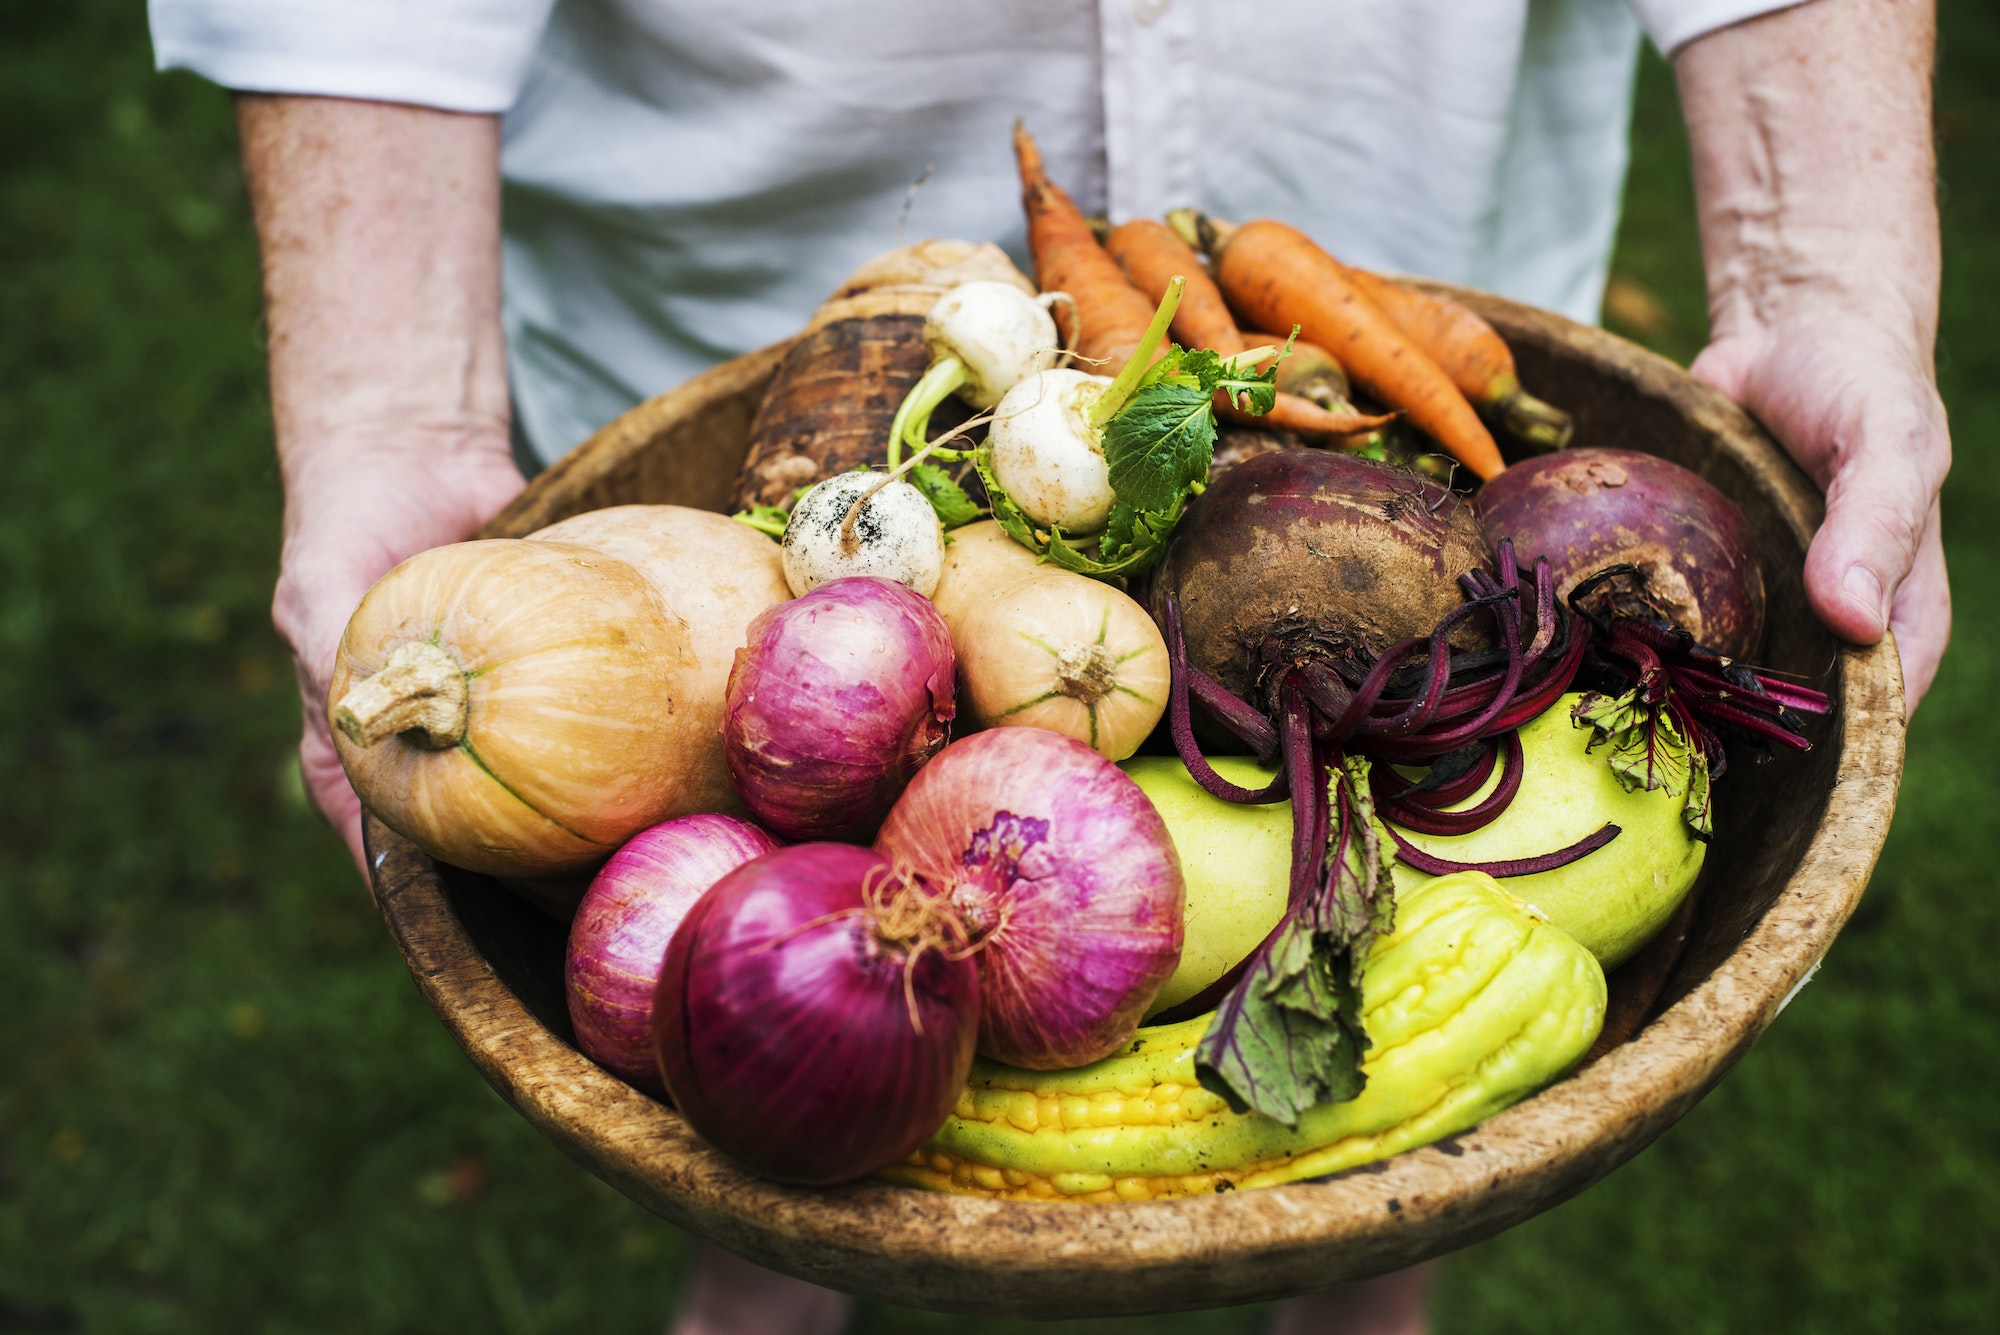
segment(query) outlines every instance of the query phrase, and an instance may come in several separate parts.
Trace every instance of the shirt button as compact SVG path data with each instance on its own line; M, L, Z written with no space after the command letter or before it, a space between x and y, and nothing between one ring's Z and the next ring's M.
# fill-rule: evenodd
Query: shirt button
M1166 14L1173 0L1134 0L1133 13L1139 24L1150 25L1156 22Z

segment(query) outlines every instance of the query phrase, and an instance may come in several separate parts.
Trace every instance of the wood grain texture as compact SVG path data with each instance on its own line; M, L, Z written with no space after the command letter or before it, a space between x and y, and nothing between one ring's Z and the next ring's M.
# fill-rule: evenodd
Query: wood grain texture
M563 1150L640 1203L757 1261L849 1292L939 1310L1036 1317L1161 1312L1275 1298L1400 1267L1492 1235L1584 1189L1659 1136L1729 1070L1788 1001L1857 904L1887 834L1903 760L1903 700L1894 646L1840 647L1812 619L1801 588L1803 551L1821 511L1816 491L1743 411L1666 361L1607 334L1483 294L1452 291L1496 325L1514 348L1527 388L1576 414L1576 443L1652 450L1702 472L1741 504L1763 544L1772 604L1765 661L1829 688L1836 706L1812 753L1757 762L1751 753L1731 754L1737 776L1722 783L1709 878L1660 1014L1624 1046L1466 1134L1319 1182L1187 1200L1125 1205L1037 1204L966 1199L867 1182L827 1191L785 1188L744 1175L699 1142L672 1111L597 1068L574 1049L560 992L561 926L486 879L439 866L374 820L367 822L376 897L421 991L488 1080ZM519 534L586 507L635 500L716 505L730 482L754 401L782 349L770 349L712 371L606 429L533 487L491 530Z

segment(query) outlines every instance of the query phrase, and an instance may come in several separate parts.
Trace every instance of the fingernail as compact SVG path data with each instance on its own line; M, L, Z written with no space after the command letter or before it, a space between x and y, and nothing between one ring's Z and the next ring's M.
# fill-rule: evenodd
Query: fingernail
M1843 590L1847 596L1869 611L1879 624L1886 624L1887 610L1882 584L1876 573L1864 565L1857 564L1850 567L1843 580Z

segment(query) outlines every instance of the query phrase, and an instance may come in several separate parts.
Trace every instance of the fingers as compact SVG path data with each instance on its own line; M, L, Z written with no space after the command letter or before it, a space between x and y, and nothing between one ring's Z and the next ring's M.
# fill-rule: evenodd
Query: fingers
M322 714L316 727L310 716L304 728L299 748L299 761L306 794L315 811L343 840L364 880L369 878L361 828L361 806L345 774L326 728Z
M1933 505L1913 565L1892 601L1891 623L1902 665L1907 711L1912 714L1935 678L1951 632L1952 609L1941 537L1940 509Z
M1857 439L1836 450L1828 486L1826 516L1810 547L1806 565L1807 596L1823 622L1843 639L1866 644L1877 642L1890 623L1893 598L1913 566L1933 515L1948 456L1941 420L1919 412L1866 415Z

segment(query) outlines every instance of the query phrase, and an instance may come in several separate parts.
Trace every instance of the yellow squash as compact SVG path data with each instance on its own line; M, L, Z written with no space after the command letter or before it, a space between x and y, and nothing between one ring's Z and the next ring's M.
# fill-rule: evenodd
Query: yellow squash
M1270 1185L1333 1173L1462 1131L1557 1078L1582 1057L1602 1025L1606 997L1603 973L1590 953L1483 874L1462 872L1400 891L1395 930L1378 942L1367 963L1363 988L1364 1021L1373 1045L1363 1066L1368 1085L1356 1100L1311 1108L1293 1128L1253 1113L1237 1113L1196 1081L1193 1057L1210 1017L1140 1031L1127 1050L1088 1067L1037 1073L979 1060L953 1114L930 1143L881 1175L895 1182L967 1194L1018 1199L1147 1200Z

